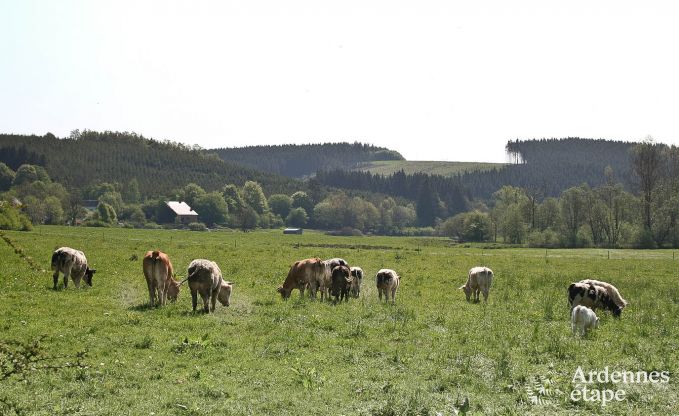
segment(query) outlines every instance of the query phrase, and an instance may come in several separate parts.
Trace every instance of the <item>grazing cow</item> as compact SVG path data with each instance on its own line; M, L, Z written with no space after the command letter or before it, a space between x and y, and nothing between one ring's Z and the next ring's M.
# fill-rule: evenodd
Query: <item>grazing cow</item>
M390 269L380 269L376 275L376 284L378 292L379 300L382 301L382 293L385 297L385 302L389 302L389 294L391 294L391 298L392 304L395 303L395 295L398 288L400 284L400 278L396 272Z
M467 283L459 288L464 291L467 301L469 301L473 293L474 297L474 302L479 302L479 293L483 291L484 301L487 301L490 288L491 288L493 278L493 274L492 270L486 267L474 267L469 270Z
M351 267L350 270L352 280L350 292L353 297L358 298L360 294L360 290L364 274L363 270L359 267Z
M174 302L178 296L181 284L173 279L173 266L167 254L157 250L155 251L148 251L143 258L143 271L149 292L150 305L165 305L167 299Z
M627 305L627 301L624 300L615 286L605 282L590 279L586 279L579 282L573 283L568 287L568 298L569 304L572 308L579 305L587 306L594 310L601 308L611 311L614 317L620 317L623 309Z
M64 276L64 288L67 289L69 275L72 279L77 289L79 288L81 279L84 277L85 282L88 286L92 286L92 279L96 269L89 269L87 260L83 252L69 247L61 247L54 251L51 260L51 268L54 272L53 276L54 290L58 289L57 288L58 279L60 271Z
M218 294L217 300L224 306L230 306L230 300L233 288L233 282L222 281L220 290Z
M336 303L343 300L348 301L349 293L352 284L352 280L350 269L346 266L340 266L333 267L332 274L332 278L331 295L335 297L334 302Z
M571 318L572 330L573 334L580 333L580 335L584 336L588 330L593 328L596 329L599 323L599 319L594 311L586 306L579 305L574 307L571 314Z
M321 293L321 300L327 299L328 301L330 298L329 291L332 285L332 271L335 267L340 266L349 266L347 262L343 259L339 258L333 258L324 261L325 267L325 272L323 276L318 280L318 286Z
M287 276L282 286L278 287L277 291L280 293L283 299L288 299L293 289L299 289L300 293L300 297L303 297L304 291L307 284L309 287L309 294L313 299L316 295L316 290L318 283L322 280L325 273L326 266L324 262L318 258L310 258L295 262L291 267Z
M214 312L215 308L215 304L221 288L223 280L221 271L218 265L212 261L204 259L196 259L191 262L188 268L188 276L187 278L192 298L192 306L194 313L197 306L197 294L200 294L203 301L203 308L204 312ZM208 306L208 298L210 301L210 309Z

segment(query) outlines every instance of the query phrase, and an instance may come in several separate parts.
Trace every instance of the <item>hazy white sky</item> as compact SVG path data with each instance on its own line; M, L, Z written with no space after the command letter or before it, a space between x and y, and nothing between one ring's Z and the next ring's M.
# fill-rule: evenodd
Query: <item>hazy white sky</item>
M660 142L679 144L679 1L501 1L253 1L48 1L0 0L0 132L67 136L72 129L135 131L146 136L211 147L332 141L362 141L395 149L411 160L504 161L504 144L510 139L572 136L634 140L650 135Z

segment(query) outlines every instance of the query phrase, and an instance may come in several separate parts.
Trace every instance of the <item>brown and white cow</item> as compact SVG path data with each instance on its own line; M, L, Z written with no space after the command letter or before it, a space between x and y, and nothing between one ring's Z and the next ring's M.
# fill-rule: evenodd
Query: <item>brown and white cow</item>
M277 291L280 293L283 299L287 299L290 297L292 290L297 289L300 291L300 297L303 297L305 288L308 284L310 296L315 299L317 287L322 280L326 272L326 266L324 262L318 258L310 258L295 262L291 267L287 276L282 286L278 287Z
M214 312L217 298L222 287L223 280L221 271L218 265L212 261L204 259L195 259L190 264L188 268L188 277L184 280L188 280L188 284L191 292L192 300L192 308L195 313L197 305L197 296L199 293L203 301L203 308L204 312ZM209 299L210 305L207 304Z
M74 282L76 288L79 288L81 279L84 278L85 282L88 286L92 286L92 279L96 269L89 269L87 260L83 252L69 247L61 247L54 251L51 260L51 268L54 272L53 276L54 290L58 289L57 288L58 279L60 271L64 276L64 288L67 288L69 275Z
M332 269L332 276L331 295L335 298L334 301L336 303L343 300L348 301L349 293L353 278L352 280L350 269L346 266L338 265Z
M319 289L321 293L321 300L330 300L330 296L329 292L331 288L332 284L332 271L335 267L340 266L344 266L349 267L348 263L344 259L340 258L332 258L324 261L325 267L325 271L323 275L318 282Z
M483 291L484 301L487 301L493 278L493 274L492 270L486 267L474 267L469 270L467 283L459 288L464 291L467 301L470 301L471 295L474 295L473 302L479 302L479 293Z
M568 299L571 309L579 305L586 306L594 310L601 308L610 310L614 317L620 317L623 310L627 304L627 300L623 299L617 288L611 284L606 282L590 279L586 279L572 284L568 287Z
M391 294L391 299L392 303L395 303L395 295L397 291L400 284L400 278L397 273L393 270L389 269L380 269L376 275L376 284L378 292L379 300L382 301L382 294L384 294L386 303L389 301L389 294Z
M157 250L155 251L147 251L143 259L143 271L147 284L149 295L150 305L165 305L167 300L174 301L177 299L181 284L173 279L173 266L167 254Z

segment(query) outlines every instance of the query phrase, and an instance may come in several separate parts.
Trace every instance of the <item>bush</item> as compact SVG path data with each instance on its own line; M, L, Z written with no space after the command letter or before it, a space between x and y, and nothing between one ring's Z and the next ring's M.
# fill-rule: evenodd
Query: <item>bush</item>
M156 223L152 222L148 222L143 225L144 230L145 229L152 229L156 230L158 229L162 229L164 228L160 225Z
M561 246L558 234L554 231L549 228L543 231L533 230L528 236L528 247L552 248L556 248Z
M18 209L3 201L0 201L0 229L28 231L32 230L32 224L29 218L25 214L21 213Z
M189 230L194 231L207 231L207 228L205 224L200 222L195 222L188 224L188 226Z

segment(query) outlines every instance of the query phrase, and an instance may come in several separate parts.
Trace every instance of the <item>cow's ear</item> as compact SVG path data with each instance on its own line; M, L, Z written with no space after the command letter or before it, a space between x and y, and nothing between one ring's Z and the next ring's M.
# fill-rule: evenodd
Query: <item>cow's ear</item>
M97 270L95 269L90 269L91 274L94 275L92 274L96 273Z

